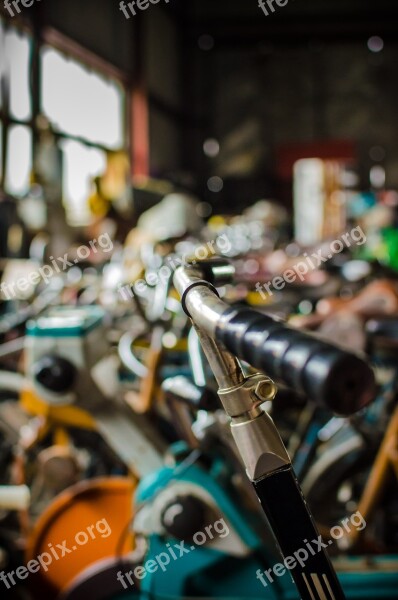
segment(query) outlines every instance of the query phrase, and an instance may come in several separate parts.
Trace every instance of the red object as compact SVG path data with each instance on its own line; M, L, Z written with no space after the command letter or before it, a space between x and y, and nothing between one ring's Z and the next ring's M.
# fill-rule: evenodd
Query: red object
M149 126L148 103L147 93L142 86L138 86L132 91L131 112L131 119L132 129L131 133L132 147L132 176L149 176L150 167L149 148Z
M286 144L278 147L276 154L276 167L278 179L287 180L292 180L293 176L293 167L296 161L307 158L314 158L335 160L347 163L355 162L356 152L355 142L342 140L331 140L329 141L306 142Z

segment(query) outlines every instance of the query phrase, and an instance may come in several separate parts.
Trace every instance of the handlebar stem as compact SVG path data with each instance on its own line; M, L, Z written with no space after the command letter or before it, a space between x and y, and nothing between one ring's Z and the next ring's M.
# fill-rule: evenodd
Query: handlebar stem
M231 419L231 428L232 434L239 449L249 477L253 481L291 464L286 449L270 416L262 410L261 405L275 397L277 389L273 381L265 375L259 373L249 377L245 377L239 360L213 339L218 319L226 308L220 300L216 290L207 282L202 279L200 271L190 267L189 269L181 268L176 271L175 282L178 290L182 297L184 309L190 317L219 387L218 394L226 412Z
M219 386L218 396L231 420L231 431L250 479L269 522L282 555L289 556L308 539L320 537L296 479L287 451L271 418L261 407L262 403L273 398L276 393L276 387L272 380L260 373L246 378L238 359L213 338L217 332L217 326L225 310L225 305L218 297L216 289L209 283L203 280L200 271L189 268L181 268L176 271L174 282L181 296L184 309L192 321ZM302 600L324 600L326 595L325 589L334 600L345 600L345 596L325 550L322 550L303 565L297 566L291 572Z

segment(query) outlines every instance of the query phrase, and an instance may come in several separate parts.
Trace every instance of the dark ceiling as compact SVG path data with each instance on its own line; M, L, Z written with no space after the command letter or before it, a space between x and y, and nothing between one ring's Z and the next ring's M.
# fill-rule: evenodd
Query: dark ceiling
M370 34L382 34L386 37L398 39L398 0L312 0L290 0L286 6L277 8L275 13L266 17L258 5L258 0L171 0L169 6L185 20L186 34L195 36L204 32L217 36L219 42L231 44L252 43L262 39L265 35L276 38L282 37L284 42L291 39L309 36L314 37L352 38Z

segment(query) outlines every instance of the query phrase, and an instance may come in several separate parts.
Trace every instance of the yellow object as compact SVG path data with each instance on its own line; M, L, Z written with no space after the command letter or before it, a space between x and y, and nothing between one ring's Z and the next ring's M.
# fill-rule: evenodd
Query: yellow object
M113 201L123 196L129 181L129 175L130 169L128 155L124 152L119 151L117 152L108 152L107 157L107 164L106 169L101 178L101 192L106 199Z
M47 421L55 426L70 427L92 430L96 429L95 421L88 413L79 408L72 406L51 406L44 402L31 390L23 390L20 396L20 401L23 408L31 414L45 417Z
M66 429L62 427L57 427L55 430L53 438L53 443L55 446L59 446L68 447L70 444L70 439L68 433Z
M90 211L94 216L99 217L104 217L108 213L110 206L110 201L105 198L100 194L96 191L95 193L91 195L88 201Z
M226 226L226 221L224 217L220 215L215 215L210 218L208 222L208 226L213 230L217 230L221 229Z
M247 300L250 305L253 306L261 306L266 305L270 302L268 300L263 298L260 293L251 291L252 292L248 292L247 296Z

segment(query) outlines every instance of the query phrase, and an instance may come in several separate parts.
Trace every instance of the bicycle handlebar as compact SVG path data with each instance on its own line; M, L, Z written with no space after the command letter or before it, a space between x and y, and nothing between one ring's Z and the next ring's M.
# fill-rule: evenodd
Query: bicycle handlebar
M320 405L329 409L338 414L348 416L365 407L374 397L375 380L371 367L359 356L329 343L312 335L295 330L279 321L248 308L231 307L220 299L212 283L203 279L203 275L210 279L209 262L203 270L197 267L181 267L175 272L174 283L182 298L182 303L185 311L197 325L225 346L230 352L253 366L262 370L269 376L282 382Z
M252 310L228 308L222 316L216 330L216 338L223 343L229 351L256 367L261 369L271 377L284 382L288 387L292 388L341 415L353 414L368 404L373 399L374 377L371 368L359 357L311 335L295 330L269 317Z

